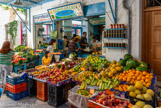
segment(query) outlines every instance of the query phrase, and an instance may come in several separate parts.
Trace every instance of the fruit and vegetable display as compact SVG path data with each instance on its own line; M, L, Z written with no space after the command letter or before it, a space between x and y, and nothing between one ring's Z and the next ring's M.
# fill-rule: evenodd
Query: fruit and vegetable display
M87 101L92 104L97 106L97 105L102 107L100 108L152 108L152 106L147 104L147 102L153 102L154 96L155 98L155 93L152 86L155 81L154 81L156 76L153 74L148 72L148 65L144 62L134 59L132 55L128 54L126 54L122 60L118 61L114 60L110 62L105 59L101 59L100 57L93 55L88 56L87 58L75 60L67 59L59 63L54 63L53 65L47 66L37 66L38 71L33 72L28 74L34 76L35 79L40 80L46 81L46 82L54 85L57 86L63 85L72 81L75 82L81 85L73 92L86 97L82 97L90 100ZM111 94L103 91L107 91L108 90L112 92ZM94 95L90 94L93 89L94 91ZM116 92L120 92L118 96ZM74 53L73 56L75 56Z
M96 106L100 107L101 108L106 108L104 107L111 108L128 108L129 105L131 105L129 101L129 100L122 99L117 97L114 96L116 95L111 94L113 95L110 95L105 92L101 92L96 96L91 98L88 102L88 104L89 108L91 103L95 105Z
M85 69L89 68L89 70L93 70L94 69L98 70L102 68L103 65L107 65L110 63L105 59L101 59L100 57L92 55L90 55L87 57L88 58L84 60L82 64L79 65L74 68L74 71L79 72L81 72L81 67L85 68Z
M59 69L55 69L53 73L51 75L50 73L50 78L46 80L54 84L56 84L61 81L63 81L69 79L69 74L68 74L65 72L60 71Z
M115 89L114 87L115 90L124 91L126 92L129 85L125 84L122 84L118 85Z
M125 81L131 84L135 84L137 81L141 81L142 82L144 86L149 87L151 86L152 81L153 77L154 77L152 73L149 73L145 71L141 72L142 71L136 71L135 69L131 69L127 71L123 71L125 72L119 74L117 77L120 81Z
M20 56L15 54L13 58L14 58L13 63L14 64L22 64L25 60L26 62L27 58L23 58Z
M110 77L111 78L118 74L119 73L123 70L123 66L120 66L122 65L118 62L116 62L115 60L113 61L112 62L109 66L110 67L104 68L102 69L101 74L102 76L106 77Z
M88 98L91 96L89 92L88 91L83 89L80 89L76 91L76 93L87 97Z
M23 45L18 45L20 46L17 46L14 50L17 52L30 50L32 48L27 47Z
M133 56L129 54L125 54L127 55L124 55L124 59L122 59L119 61L122 66L126 66L124 67L124 71L128 71L130 69L136 69L138 71L142 71L140 72L145 71L149 70L148 69L148 65L144 62L141 62L137 60L133 59Z
M96 73L90 71L86 71L81 73L76 77L75 76L75 81L78 81L84 83L85 80L86 82L86 84L89 85L94 86L98 86L99 90L104 90L114 88L119 85L120 81L116 78L114 79L110 79L110 78L99 75Z
M129 94L129 96L134 97L132 98L136 98L136 101L138 99L148 101L152 101L153 98L155 93L154 92L152 89L149 89L142 85L144 84L140 81L137 81L135 85L134 86L130 85L127 90Z

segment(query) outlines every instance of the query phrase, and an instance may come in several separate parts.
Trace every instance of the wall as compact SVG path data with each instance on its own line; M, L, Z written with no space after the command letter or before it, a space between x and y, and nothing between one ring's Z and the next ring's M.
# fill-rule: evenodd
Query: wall
M132 14L132 22L131 20L132 26L132 42L131 40L132 45L131 49L132 51L132 55L136 58L141 58L140 55L140 49L141 43L140 45L141 29L141 24L140 26L141 19L140 21L141 15L141 10L140 12L141 6L141 0L125 0L128 1L130 6L131 6ZM49 2L37 7L31 8L31 25L32 23L31 33L28 32L28 46L33 47L33 33L33 15L41 14L42 13L46 13L47 11L47 9L56 7L62 5L69 3L82 1L80 0L58 0L60 1L54 0L56 1ZM110 11L109 5L108 4L108 0L81 0L83 1L83 5L87 5L96 3L101 2L106 2L106 28L110 28L110 24L113 23L112 15ZM128 16L127 12L123 7L122 0L116 0L118 1L117 12L117 23L121 24L125 24L127 27ZM117 59L118 60L123 57L123 55L127 53L127 50L120 50L106 49L106 58L109 60ZM114 6L114 0L111 0L112 6L113 8ZM126 42L127 42L127 40L123 40ZM67 1L69 2L64 2Z

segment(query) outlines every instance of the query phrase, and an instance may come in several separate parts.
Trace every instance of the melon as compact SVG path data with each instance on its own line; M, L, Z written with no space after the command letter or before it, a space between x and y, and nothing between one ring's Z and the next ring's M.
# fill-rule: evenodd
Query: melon
M127 91L129 92L133 92L135 90L134 86L130 85L129 87L128 85Z
M148 89L144 86L143 85L142 93L145 94L147 90Z
M147 93L143 95L144 99L147 101L151 101L152 99L151 95Z
M154 108L150 105L146 105L142 108Z
M146 93L151 95L153 98L154 94L154 91L150 89L149 88L146 92Z
M141 94L141 91L137 89L135 91L136 95Z
M145 103L141 101L137 101L139 102L136 102L136 106L137 105L141 108L143 108L145 105Z
M136 93L135 92L131 92L130 91L129 96L134 97L136 97Z
M140 94L139 93L136 97L136 98L144 100L144 97Z
M141 90L143 89L143 83L141 81L137 81L135 85L135 88Z
M134 105L130 108L141 108L137 105Z

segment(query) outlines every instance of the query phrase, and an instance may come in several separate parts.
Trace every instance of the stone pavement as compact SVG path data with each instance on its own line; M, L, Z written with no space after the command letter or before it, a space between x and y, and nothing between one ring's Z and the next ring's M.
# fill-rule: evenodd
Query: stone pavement
M21 99L17 101L15 101L9 98L4 94L3 94L0 99L0 108L55 108L47 104L49 103L46 102L42 102L44 101L39 100L35 97L28 97ZM69 108L69 106L66 102L65 104L57 108Z

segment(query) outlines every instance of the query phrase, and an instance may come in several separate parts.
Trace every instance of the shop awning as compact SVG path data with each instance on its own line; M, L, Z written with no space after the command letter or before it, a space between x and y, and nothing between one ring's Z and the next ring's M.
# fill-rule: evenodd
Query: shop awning
M0 0L0 4L7 5L15 7L24 9L28 9L35 6L39 5L43 5L41 4L45 3L52 1L55 1L53 0Z

